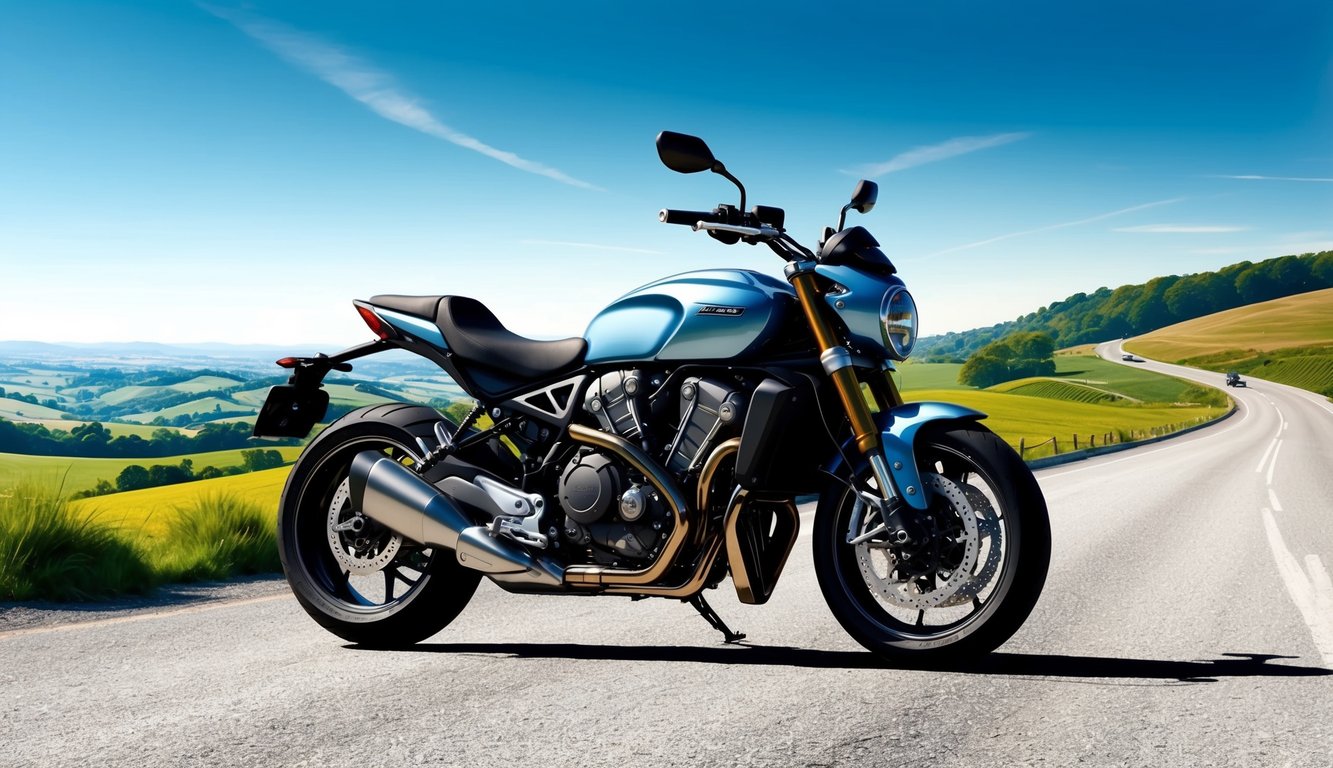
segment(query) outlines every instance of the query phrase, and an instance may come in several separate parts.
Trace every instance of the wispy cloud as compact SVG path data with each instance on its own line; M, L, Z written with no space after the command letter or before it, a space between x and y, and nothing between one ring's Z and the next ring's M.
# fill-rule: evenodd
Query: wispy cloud
M519 241L523 245L563 247L651 255L661 255L661 251L646 249L622 246L576 242L533 239L527 239Z
M600 191L599 187L568 175L557 169L492 146L441 122L410 93L397 84L392 76L379 70L336 45L277 22L201 3L200 7L212 14L227 21L284 60L332 85L383 118L481 154L523 171L547 177L571 186Z
M1209 178L1244 180L1279 181L1304 182L1327 183L1333 183L1333 178L1323 177L1294 177L1278 176L1256 175L1214 175Z
M984 136L957 137L938 144L916 147L897 155L885 162L867 165L843 171L849 175L857 175L865 177L875 177L951 158L970 153L1011 143L1028 138L1033 134L1027 132L1013 132Z
M1181 202L1184 198L1173 198L1133 206L1077 220L1059 223L1036 228L1003 234L983 240L952 247L926 255L922 259L980 247L1002 241L1060 229L1084 225L1134 212Z
M1246 231L1251 228L1243 226L1219 225L1191 225L1169 224L1156 224L1114 228L1115 232L1142 233L1193 234L1224 233L1230 233Z

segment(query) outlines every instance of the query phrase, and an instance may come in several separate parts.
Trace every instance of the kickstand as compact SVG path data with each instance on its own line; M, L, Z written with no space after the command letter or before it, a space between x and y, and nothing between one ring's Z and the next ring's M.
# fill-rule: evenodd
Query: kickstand
M713 628L722 633L726 644L735 644L746 638L746 634L732 631L721 618L707 602L701 593L686 600Z

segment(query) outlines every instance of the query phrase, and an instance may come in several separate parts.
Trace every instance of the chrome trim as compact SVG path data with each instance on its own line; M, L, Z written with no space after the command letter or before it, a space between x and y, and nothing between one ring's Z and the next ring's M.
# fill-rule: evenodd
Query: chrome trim
M558 586L564 582L563 573L557 564L535 558L520 546L493 537L486 526L477 525L445 495L408 468L376 451L365 451L354 457L349 474L353 507L402 536L424 544L445 547L454 550L459 563L469 568L491 574L513 574L511 582Z
M885 459L882 453L878 452L869 455L869 462L880 488L880 492L885 501L894 499L898 495L898 491L893 481Z
M823 351L820 356L820 361L824 370L831 376L838 370L849 367L853 365L853 357L849 351L844 347L831 347Z
M355 509L399 534L419 543L455 548L460 531L475 525L452 501L408 468L376 451L365 451L354 457L350 470L351 499Z
M919 312L914 298L904 286L899 285L889 288L882 297L879 314L881 338L884 346L891 358L899 360L906 360L914 349L917 339L917 331L919 327ZM907 334L908 338L905 347L901 347L893 341L893 335L890 330L890 321L889 310L892 303L900 295L905 295L911 307L908 323L910 327ZM904 324L899 321L896 327L900 327Z

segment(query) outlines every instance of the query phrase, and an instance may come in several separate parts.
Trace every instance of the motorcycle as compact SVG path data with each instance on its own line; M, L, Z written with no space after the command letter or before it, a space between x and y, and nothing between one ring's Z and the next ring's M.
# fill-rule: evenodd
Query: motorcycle
M741 604L768 602L799 535L798 497L818 494L812 539L814 568L827 605L846 631L868 650L894 661L959 661L992 651L1017 631L1038 600L1049 562L1050 532L1044 499L1033 475L1012 449L983 425L984 414L955 404L903 401L891 373L913 350L918 320L915 302L874 237L862 226L845 227L848 211L870 212L878 186L864 179L812 251L787 234L782 208L757 205L746 211L746 190L698 137L663 131L655 140L660 159L673 172L720 174L739 189L740 203L706 211L662 210L660 221L701 231L724 244L764 245L785 261L784 280L744 269L716 269L673 275L628 292L596 315L582 337L540 342L511 333L481 301L457 295L379 295L353 304L377 339L331 355L283 358L289 382L271 389L253 430L258 437L305 437L327 412L323 377L361 357L392 349L408 350L436 364L477 402L457 424L431 407L402 403L371 405L338 418L309 443L291 471L279 504L281 562L296 598L314 620L345 640L370 646L407 646L436 634L462 612L484 575L509 592L671 598L689 602L730 643L741 639L706 602L704 592L730 578Z

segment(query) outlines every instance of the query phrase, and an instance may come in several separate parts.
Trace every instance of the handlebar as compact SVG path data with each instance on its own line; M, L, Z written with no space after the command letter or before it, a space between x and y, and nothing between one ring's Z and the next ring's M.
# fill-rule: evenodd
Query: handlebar
M664 223L689 226L693 227L700 222L724 222L723 218L711 211L698 211L663 209L659 213L659 220Z

